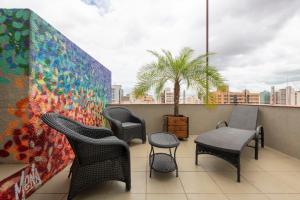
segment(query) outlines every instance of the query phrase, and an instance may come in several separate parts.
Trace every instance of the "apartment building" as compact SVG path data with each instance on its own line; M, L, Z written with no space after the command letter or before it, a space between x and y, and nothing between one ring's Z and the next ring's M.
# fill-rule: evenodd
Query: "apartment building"
M260 92L260 104L270 104L270 98L271 100L270 96L270 92L265 90L266 91Z
M260 100L260 94L258 93L251 93L251 92L247 90L243 90L242 92L230 92L229 89L224 89L226 90L217 90L217 91L212 93L211 103L222 104L259 104Z
M173 90L170 89L172 88L167 88L161 93L160 98L160 103L165 104L173 104L174 102L174 94Z
M123 95L123 90L121 85L112 85L112 103L121 103L121 100L123 99L121 99Z
M300 97L299 91L296 92L294 88L290 86L285 87L287 88L280 89L276 91L274 86L272 86L271 89L271 104L274 105L289 105L291 106L300 105Z

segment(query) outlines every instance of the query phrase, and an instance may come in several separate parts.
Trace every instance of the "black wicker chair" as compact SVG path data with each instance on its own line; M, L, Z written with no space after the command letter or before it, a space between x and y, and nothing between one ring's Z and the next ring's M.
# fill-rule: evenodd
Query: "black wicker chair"
M75 156L69 175L72 174L70 188L69 190L68 199L72 199L77 194L84 189L92 185L111 180L118 180L126 183L126 190L130 190L131 186L130 158L130 154L128 146L126 143L113 136L111 130L104 128L102 128L87 126L55 113L42 114L42 120L49 126L66 136L74 152Z
M109 122L112 130L117 137L127 142L135 138L139 138L143 140L141 141L145 144L146 140L145 121L136 116L127 109L123 107L109 107L104 110L103 115Z

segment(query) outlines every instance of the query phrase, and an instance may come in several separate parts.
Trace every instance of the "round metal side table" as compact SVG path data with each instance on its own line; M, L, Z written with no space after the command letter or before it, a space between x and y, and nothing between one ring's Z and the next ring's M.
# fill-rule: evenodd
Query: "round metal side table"
M149 156L150 176L150 178L152 174L152 170L159 172L165 173L172 172L176 170L176 177L178 177L178 168L176 160L176 155L177 147L178 147L180 143L176 136L173 134L165 132L161 132L157 133L153 133L147 137L150 145L151 145L151 150ZM155 153L154 151L154 147L161 148L169 149L169 153ZM175 148L173 154L172 152L172 148Z

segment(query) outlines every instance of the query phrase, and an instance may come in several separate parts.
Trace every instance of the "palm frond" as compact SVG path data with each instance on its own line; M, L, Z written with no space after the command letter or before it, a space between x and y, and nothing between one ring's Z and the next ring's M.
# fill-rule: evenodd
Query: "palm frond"
M195 89L199 97L207 97L210 99L209 102L214 102L213 96L208 91L213 88L217 88L224 85L224 79L220 74L217 69L211 66L206 66L206 58L214 53L212 53L201 55L195 57L193 56L194 50L188 47L184 47L180 52L178 56L174 57L171 52L163 49L161 50L162 54L156 51L147 50L157 59L151 63L146 65L139 71L137 76L138 82L134 89L134 95L139 96L143 95L152 88L154 88L156 96L158 97L163 89L165 85L168 80L174 82L186 83L187 87L191 87ZM209 78L207 83L206 78Z

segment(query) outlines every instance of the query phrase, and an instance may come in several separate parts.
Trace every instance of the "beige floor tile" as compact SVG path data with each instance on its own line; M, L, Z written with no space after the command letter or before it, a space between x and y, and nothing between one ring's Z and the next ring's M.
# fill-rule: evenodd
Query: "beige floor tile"
M242 158L241 161L241 169L242 173L244 171L262 171L264 170L260 167L259 166L257 160L253 159L246 158Z
M171 193L169 194L178 193L184 193L184 192L180 179L173 174L175 173L162 174L164 173L153 173L151 178L150 179L149 174L148 172L147 179L147 193Z
M300 172L271 172L270 174L275 177L277 177L282 180L286 183L296 191L299 193L300 193Z
M194 158L195 156L195 145L187 144L182 144L182 141L181 143L178 147L176 155L178 157L189 157Z
M228 200L224 194L187 194L188 198L188 200Z
M291 156L275 149L267 146L263 149L267 152L270 153L272 153L273 156L280 158L295 158Z
M146 199L149 200L187 200L186 195L184 194L146 194Z
M176 159L177 161L179 171L205 171L200 165L196 165L195 162L195 158L183 157L179 157Z
M28 165L24 164L6 164L0 163L0 180L2 180L8 177L21 170L22 169Z
M147 173L145 172L132 172L131 175L131 180L132 178L131 183L132 187L131 189L131 193L146 193L146 183L147 177L146 179Z
M268 200L268 197L264 194L228 194L226 195L229 200Z
M283 181L277 177L273 176L270 174L266 172L242 172L242 176L243 176L252 184L257 188L264 193L296 193L295 189L294 189L288 185Z
M241 177L241 182L237 182L236 179L236 173L234 172L210 172L209 175L217 184L221 189L223 193L262 193L258 189L248 182L245 178Z
M182 182L184 189L186 193L221 193L221 191L219 187L217 185L209 176L206 172L181 172L179 175L180 178Z
M26 199L28 200L63 200L66 195L67 194L33 194L28 198Z
M84 190L77 195L75 199L78 200L84 199L90 197L93 199L94 198L105 195L112 195L110 194L118 195L122 195L123 193L127 193L126 189L125 188L125 183L118 181L108 181L108 182L97 184L99 185L92 186L85 190Z
M130 194L142 194L146 193L146 172L132 172L131 176L132 180L131 189L128 193L125 187L125 183L120 181L110 181L93 186L83 191L78 195L77 199L80 199L90 197L95 198L99 196L103 196L110 195L108 196L114 195L119 196L117 195ZM119 197L114 197L117 198Z
M69 172L72 165L72 161L70 164L63 169L63 171L68 172Z
M147 171L149 165L148 160L148 158L146 157L131 157L131 171Z
M289 156L283 153L277 151L271 148L267 147L263 148L260 148L259 151L259 159L279 159L290 158ZM242 157L251 158L253 159L254 157L254 149L250 148L245 148L242 153Z
M300 194L267 194L268 198L271 200L300 200Z
M78 196L73 199L75 200L111 200L145 200L146 198L145 194L135 194L127 192L124 191L123 193L107 194L106 195L104 194L91 193L81 194Z
M194 144L193 139L191 138L189 138L185 140L180 140L180 145L178 146L183 147L193 146Z
M146 144L143 144L139 142L131 142L129 146L130 147L130 151L131 157L148 157L148 150L149 146L146 142Z
M300 161L296 159L286 158L271 158L267 159L259 159L257 162L258 166L264 170L269 171L300 171Z
M68 193L69 189L70 180L68 177L68 172L64 171L62 171L60 172L49 180L49 181L36 191L35 193L39 194L42 193L53 193L55 194Z
M234 167L226 161L222 159L218 158L214 156L212 156L206 157L208 156L203 157L202 155L199 155L198 160L198 165L199 165L206 171L223 171L221 172L228 171L236 171L236 168Z
M146 193L146 172L131 172L131 188L130 193ZM110 181L107 183L105 183L101 185L99 185L98 189L99 193L103 194L107 194L122 193L125 191L125 183L118 181Z
M293 158L291 159L295 158L289 155L279 151L273 148L267 146L262 150L264 150L262 154L263 158L279 158L277 159L286 158Z

